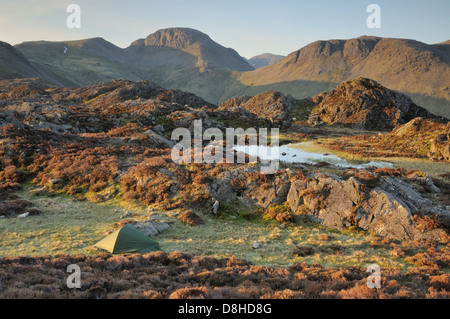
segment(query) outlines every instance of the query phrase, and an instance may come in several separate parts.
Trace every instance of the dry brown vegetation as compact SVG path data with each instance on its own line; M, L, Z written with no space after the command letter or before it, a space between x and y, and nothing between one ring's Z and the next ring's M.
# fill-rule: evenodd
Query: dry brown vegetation
M433 120L425 119L423 120L414 120L404 125L397 126L392 132L385 134L361 135L344 136L323 141L323 145L332 150L356 155L362 158L375 157L393 157L420 158L427 158L432 157L431 151L433 140L440 135L446 135L448 128L445 124Z
M200 217L195 213L191 210L184 210L178 217L179 219L184 222L191 225L199 225L204 223L204 222L201 217Z
M175 92L167 92L141 84L123 83L119 81L89 88L45 90L31 87L11 92L7 99L32 95L44 100L52 95L52 112L61 113L56 122L69 125L71 129L63 133L54 130L50 118L46 129L34 128L26 118L35 116L33 109L26 115L14 113L23 125L0 124L0 212L8 221L22 213L47 214L34 207L33 201L18 197L14 192L26 185L45 196L69 195L70 200L88 200L96 204L111 203L145 209L149 206L163 211L176 210L178 230L184 227L194 231L211 226L211 206L221 189L236 201L221 200L218 214L214 220L218 222L233 218L273 226L279 230L298 226L303 219L302 208L294 213L286 202L290 183L296 181L311 182L310 172L332 171L347 181L351 176L359 181L365 192L378 186L383 175L407 180L422 176L421 171L398 168L338 169L325 162L268 176L255 172L253 165L209 164L175 164L171 159L171 148L162 141L175 125L191 126L193 118L209 119L211 125L223 123L253 125L263 119L245 117L231 113L206 113L207 107L194 111L176 103L194 98L198 106L204 106L204 101ZM379 248L386 249L391 259L404 263L406 270L383 268L383 286L377 290L368 289L364 282L368 275L362 267L344 267L332 268L313 263L296 263L286 268L260 266L234 258L218 259L175 252L159 252L143 255L64 255L33 257L4 256L0 261L0 298L395 298L449 298L449 243L401 243L373 236L372 241L359 244L370 253ZM442 130L438 124L426 121L416 137L408 134L402 139L393 139L388 135L346 136L325 141L330 148L365 156L395 156L424 157L430 146L427 141ZM345 243L328 234L319 234L317 239L298 235L298 242L289 241L286 254L305 259L317 255L343 256L349 250ZM70 291L65 285L68 264L78 264L82 269L82 289ZM428 215L413 218L419 230L425 232L440 227L439 220ZM302 193L304 199L315 199L321 209L329 190L311 187ZM441 203L449 205L450 186L446 175L433 181L441 190ZM279 239L282 235L276 231L259 237L267 241ZM134 222L132 218L111 222L112 229ZM250 240L246 234L246 239L237 238L223 239L236 246ZM315 131L311 135L302 133L295 135L299 139L325 134ZM71 230L57 234L50 234L50 239L68 235ZM9 240L16 245L14 229L8 232ZM266 258L261 250L250 248L261 259ZM21 108L23 101L4 101ZM362 253L357 251L355 256L348 254L355 262ZM246 201L247 207L234 198L240 196ZM23 236L39 236L40 232L32 232ZM162 94L162 100L152 99ZM161 132L152 135L149 130Z
M224 259L196 256L175 252L168 253L159 251L143 255L118 255L100 254L94 257L64 255L33 257L4 257L0 262L0 276L2 283L0 290L0 298L107 298L144 299L189 298L250 299L260 298L269 299L334 298L343 299L429 298L450 298L450 275L441 272L428 263L412 268L404 273L395 269L382 269L381 289L369 289L366 284L369 273L361 267L329 268L316 264L297 263L288 268L257 266L234 257ZM69 264L77 264L81 269L81 289L71 289L66 287L67 274L66 269Z

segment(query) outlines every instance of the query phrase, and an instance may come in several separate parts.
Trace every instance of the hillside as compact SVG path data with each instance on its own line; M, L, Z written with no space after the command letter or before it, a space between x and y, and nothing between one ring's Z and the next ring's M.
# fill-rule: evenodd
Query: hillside
M5 79L8 78L28 77L39 76L39 71L26 58L26 57L13 47L5 42L0 42L0 77Z
M370 134L346 128L343 136L335 139L337 126L290 125L271 120L276 116L289 120L301 101L272 90L256 96L231 99L218 107L189 92L166 89L149 81L115 80L82 87L52 87L33 79L0 80L0 266L2 281L0 298L186 298L191 297L218 298L406 298L448 298L450 203L448 174L449 126L426 119L416 119L388 134ZM227 144L216 132L211 142L211 130L225 132L231 127L279 128L282 145L281 161L273 174L264 174L261 160L225 163L220 156L216 161L194 163L174 161L174 128L185 128L192 134L196 120L202 120L203 141L196 149L207 155L214 143L214 154ZM374 157L341 166L327 148L318 161L309 161L287 143L300 140L307 144L328 142L346 149L353 144L345 143L344 137L365 149L369 142L391 147L395 155L400 147L406 151L413 170ZM133 237L123 238L127 251L106 251L98 243L124 226L158 241L158 251L136 251ZM392 95L368 79L366 92L355 83L353 92L348 83L341 84L355 101L373 92L382 106ZM377 264L383 272L383 286L377 290L367 288L367 265ZM67 267L71 263L82 267L82 286L76 290L67 289ZM421 140L436 139L429 147L437 162L422 162L422 152L429 146L414 140L419 135ZM382 144L385 138L391 145Z
M130 56L139 59L138 64L149 65L160 64L165 65L174 63L173 58L171 62L166 58L161 61L155 62L153 56L162 53L168 53L169 57L176 51L188 54L195 62L195 66L200 72L204 72L209 68L221 68L239 71L249 71L253 69L236 51L230 48L226 48L215 42L207 35L197 30L186 28L171 28L159 30L144 39L140 39L135 41L126 49ZM183 64L182 53L178 59L176 59L176 64ZM189 59L189 57L184 58Z
M121 49L101 38L63 42L49 42L43 41L22 43L14 47L24 55L20 57L7 55L5 59L16 61L17 77L28 77L37 75L20 72L26 65L23 58L27 59L35 66L41 66L52 73L44 72L40 77L57 84L82 86L120 78L131 80L149 80L167 88L192 92L213 103L219 104L228 99L244 95L251 96L271 90L289 94L298 99L314 96L322 92L334 89L341 82L361 77L368 78L411 97L413 102L438 115L450 117L449 103L450 99L450 53L448 41L438 44L430 45L413 40L364 36L347 40L316 41L294 52L277 62L273 56L262 55L249 63L231 48L226 48L212 40L209 36L199 31L187 28L172 28L159 30L144 39L138 39L125 49ZM256 66L270 64L254 70L251 62ZM8 78L5 74L1 78Z
M129 47L122 49L101 38L86 39L77 41L57 42L40 41L24 43L14 46L31 61L49 66L56 73L70 80L73 85L82 86L121 78L135 81L140 80L150 80L165 87L175 89L181 89L195 93L212 102L217 103L221 98L222 88L229 86L229 82L233 80L232 73L238 71L248 71L254 69L234 49L226 48L215 42L207 35L196 30L185 28L171 28L157 31L144 39L139 39L131 43Z
M56 73L63 77L70 80L74 86L81 86L119 78L124 78L132 80L139 80L138 70L131 65L127 64L123 54L123 50L109 42L101 38L95 38L76 41L58 42L41 41L31 42L25 42L14 47L25 55L30 61L48 66Z
M39 63L34 63L30 61L18 50L9 44L4 42L0 41L0 79L29 78L34 78L38 77L49 81L59 85L70 85L71 81L59 76L53 72L52 68L49 68Z
M238 77L239 82L249 87L244 94L252 94L265 91L269 87L273 89L292 94L295 98L302 98L315 95L325 90L329 90L339 83L359 77L364 77L372 79L383 85L411 96L416 103L439 115L449 116L450 111L448 107L450 99L450 92L447 87L450 82L450 57L447 44L429 45L413 40L370 37L365 36L356 39L342 40L317 41L308 45L301 49L292 53L278 63L254 71L243 73Z

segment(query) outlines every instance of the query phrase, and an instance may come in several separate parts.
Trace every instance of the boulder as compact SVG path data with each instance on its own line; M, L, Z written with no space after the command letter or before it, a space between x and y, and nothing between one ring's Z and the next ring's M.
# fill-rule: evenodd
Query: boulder
M380 179L381 184L381 188L392 194L403 201L405 204L412 212L417 213L420 211L427 210L433 206L431 200L425 198L409 184L399 179L386 176L382 176Z
M166 230L171 227L166 223L165 222L151 221L146 221L144 222L139 222L135 224L134 223L134 227L145 235L149 237L153 237L157 235L157 234Z
M358 226L363 229L367 230L387 238L398 240L421 240L438 241L447 237L445 230L440 228L434 229L425 229L419 230L415 221L412 213L407 204L397 197L379 188L376 188L370 192L368 199L366 199L358 210L355 217Z
M450 226L450 212L448 209L434 205L430 199L423 197L421 193L414 189L412 185L399 179L386 176L380 178L382 188L396 197L402 200L405 205L410 209L413 214L426 215L424 214L434 215L440 218L441 222L448 227ZM427 177L423 177L420 179L415 181L421 182L427 188L435 192L440 192L439 188L435 186L431 179Z
M162 146L168 148L172 148L175 144L175 142L171 140L170 140L163 136L158 134L155 132L149 129L146 133L151 141L158 146Z
M235 199L236 197L236 193L233 189L230 184L230 180L227 178L223 179L218 179L213 181L208 187L213 196L221 201L231 201Z
M438 217L442 225L448 226L450 222L450 211L435 205L429 199L425 198L411 185L399 179L386 176L380 177L380 186L369 190L359 181L352 177L346 180L341 179L338 175L318 173L309 175L304 179L292 181L287 198L287 202L294 213L302 206L305 208L301 211L313 222L335 229L341 230L351 226L355 226L387 238L399 240L440 240L445 232L442 228L420 230L414 216L432 215Z
M352 217L362 199L361 187L361 183L353 178L346 180L342 180L336 175L317 174L305 180L299 180L292 182L289 192L287 196L287 201L292 211L296 212L302 204L307 206L308 212L307 214L310 219L325 226L337 229L342 229L351 225Z
M359 227L385 237L393 239L416 239L416 232L412 220L412 214L409 208L402 201L391 194L381 189L377 188L369 192L369 196L358 209L356 213L355 219Z
M168 223L164 222L157 221L153 221L152 223L156 230L160 233L170 228L170 225Z
M433 159L441 160L450 161L450 139L448 136L450 133L450 129L448 135L442 134L438 135L434 138L431 140L430 153L430 157L435 158Z
M253 248L255 249L259 249L261 246L256 240L252 245Z
M248 201L253 204L263 208L267 208L272 204L281 204L285 202L291 185L286 175L282 176L277 176L273 181L260 185L256 183L248 185L249 186L246 190L243 197Z

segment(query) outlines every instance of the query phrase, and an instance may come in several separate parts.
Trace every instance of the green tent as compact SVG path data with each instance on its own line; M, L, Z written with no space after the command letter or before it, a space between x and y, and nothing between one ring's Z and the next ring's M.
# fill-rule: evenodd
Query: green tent
M159 244L154 240L146 236L142 233L135 229L133 226L127 224L95 244L96 247L103 249L113 254L128 253L146 253L161 250Z

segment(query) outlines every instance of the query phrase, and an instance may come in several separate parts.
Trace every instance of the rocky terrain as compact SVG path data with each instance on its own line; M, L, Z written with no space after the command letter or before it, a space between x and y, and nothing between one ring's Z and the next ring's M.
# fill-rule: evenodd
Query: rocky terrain
M295 105L298 101L289 96L287 96L279 92L269 91L252 97L245 96L227 100L218 107L218 110L222 110L235 111L241 109L246 111L261 118L264 118L280 125L287 124L291 121L290 112L294 110Z
M354 80L345 82L329 92L316 96L313 100L317 105L312 111L312 115L316 115L314 120L330 124L347 124L355 128L373 130L384 130L391 131L396 125L404 124L417 117L432 118L431 114L425 109L414 104L410 98L400 93L388 89L382 86L373 80L362 78L358 78Z
M448 105L449 93L447 86L450 80L450 74L448 42L430 45L417 41L405 39L385 38L363 36L358 38L346 40L338 40L316 41L290 54L278 63L253 71L243 73L238 77L241 83L250 87L245 94L255 94L266 90L270 87L275 88L279 91L290 94L297 98L303 98L316 95L323 91L328 91L340 83L360 77L369 78L378 82L384 86L410 96L416 104L425 105L429 111L439 115L449 117Z
M172 173L164 173L168 192L160 190L152 196L137 185L133 171L141 165L134 157L144 152L143 162L154 161L153 167L162 170L167 166L176 171L184 171L183 167L170 163L169 150L175 143L169 138L173 128L184 127L193 131L193 121L200 118L205 129L211 127L223 128L235 120L246 121L248 126L255 121L283 128L291 126L290 115L297 100L277 92L268 92L255 96L228 100L218 107L192 94L177 90L166 90L148 81L134 82L122 80L107 82L83 88L51 88L37 81L19 81L3 81L0 96L2 100L0 118L2 132L1 149L1 162L3 170L32 172L37 183L45 186L52 180L62 180L51 187L81 191L84 186L74 181L64 160L66 151L83 162L82 153L105 154L95 160L102 168L110 171L110 176L99 175L97 183L106 184L111 180L123 181L127 175L131 179L123 185L136 197L149 202L164 195L164 202L179 195L179 191L189 185L189 178L185 185ZM272 205L289 204L291 214L295 214L300 210L313 221L337 229L353 226L368 230L377 234L398 239L417 239L424 238L439 240L446 234L442 229L418 234L415 219L433 215L444 226L448 225L449 212L420 194L427 191L440 192L431 180L411 172L408 176L403 173L397 178L394 171L381 178L380 173L368 172L363 180L350 176L353 172L311 173L303 170L301 175L284 171L272 176L261 176L238 165L232 168L207 169L200 195L206 200L215 196L225 200L237 198L245 205L254 205L265 209ZM313 109L312 114L318 113L321 121L341 124L352 123L358 128L373 129L378 126L386 130L419 115L431 116L427 111L415 105L405 96L395 94L366 78L343 84L330 93L314 98L318 106ZM429 153L444 159L448 150L448 136L441 133L431 144ZM347 120L336 120L332 114L348 115ZM406 129L400 127L389 134L397 136ZM420 120L416 119L408 126L414 126ZM97 170L94 165L90 170L95 175ZM126 165L131 159L135 166ZM13 151L21 148L19 154ZM216 171L211 177L209 171Z
M28 212L30 216L46 216L46 206L35 207L35 201L22 198L24 187L30 188L37 198L68 196L75 202L132 205L147 209L156 209L191 227L210 228L210 218L260 223L274 223L279 230L306 224L338 234L360 232L369 238L383 241L386 247L397 247L395 255L408 265L422 265L426 251L439 251L432 263L424 266L433 268L433 277L427 277L426 284L407 290L407 296L448 295L448 256L450 213L447 195L450 187L447 177L433 178L418 169L390 168L357 168L339 167L329 163L305 164L282 164L278 172L266 175L260 173L260 163L224 164L175 164L171 158L172 146L171 133L176 128L184 127L192 132L194 120L202 120L203 128L252 127L279 127L289 142L297 138L322 139L321 126L308 125L305 120L312 114L318 114L320 121L332 124L352 124L347 139L370 138L364 135L353 135L353 128L395 130L378 136L390 140L415 128L433 125L443 130L434 130L429 152L436 161L445 162L450 142L447 123L412 103L407 97L383 87L370 79L359 79L341 84L334 90L306 100L297 100L280 92L271 91L251 97L233 98L217 106L191 93L173 89L165 89L150 81L115 80L78 88L55 87L37 79L1 80L0 88L0 215L4 221L13 223L21 215ZM244 274L253 269L246 261L206 259L214 266L199 266L196 284L182 291L177 285L163 293L154 285L134 293L140 296L163 298L197 294L207 298L217 293L225 298L239 296L234 287L247 278ZM289 270L281 268L259 268L258 273L275 272L274 280L280 280L282 290L274 287L266 291L267 298L283 293L293 297L335 295L341 298L361 294L374 294L363 289L358 281L360 277L350 279L343 268L342 286L330 288L326 282L311 293L304 291L305 282L298 282L301 293L288 292L296 288L281 279L299 275L314 280L305 264ZM188 267L198 262L197 257L178 253L145 256L156 266L173 262L179 266ZM123 297L128 283L123 288L99 287L94 283L85 289L79 297ZM238 263L239 279L219 285L212 268L226 267L227 263ZM387 278L401 282L378 292L371 297L394 296L408 280L402 273ZM295 244L292 254L298 258L325 253L320 246L304 246ZM51 268L66 259L36 259L26 261ZM118 269L124 269L142 257L117 257L123 258ZM14 260L8 257L0 262L2 273L8 272ZM0 290L0 296L14 296L14 289ZM30 296L52 296L42 292L29 291ZM124 217L121 222L148 227ZM296 115L310 112L303 121L295 120ZM83 257L80 262L96 262L97 258ZM421 155L422 148L410 148L411 152ZM317 266L319 272L332 271L322 266ZM406 253L398 247L401 243L405 249L415 247ZM333 245L332 252L340 253L341 248ZM252 250L260 250L261 243L254 244ZM11 239L11 232L5 230L4 235ZM215 289L213 285L232 288ZM116 262L107 262L113 268Z
M449 128L448 121L439 121L418 117L405 124L398 124L390 133L383 135L370 135L360 136L357 138L343 137L323 143L331 149L338 150L344 150L349 153L371 157L375 156L380 157L402 157L430 159L443 162L448 162L450 158L449 153L450 142L448 134Z

